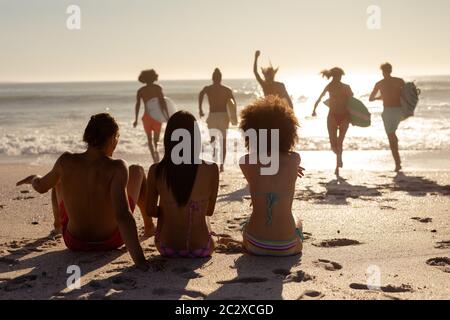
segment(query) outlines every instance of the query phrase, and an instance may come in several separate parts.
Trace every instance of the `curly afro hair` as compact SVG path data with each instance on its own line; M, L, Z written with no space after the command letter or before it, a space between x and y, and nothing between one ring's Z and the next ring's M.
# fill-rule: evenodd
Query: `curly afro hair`
M275 129L279 130L279 152L285 153L293 150L298 139L297 129L300 127L296 116L285 100L277 96L270 95L266 97L258 99L246 107L241 112L241 121L239 126L241 130L245 132L251 129L258 131L262 129L267 129L268 133L268 141L267 142L268 150L270 153L270 142L271 130ZM248 137L246 137L246 146L249 150L249 144ZM258 147L259 145L259 136L258 138Z

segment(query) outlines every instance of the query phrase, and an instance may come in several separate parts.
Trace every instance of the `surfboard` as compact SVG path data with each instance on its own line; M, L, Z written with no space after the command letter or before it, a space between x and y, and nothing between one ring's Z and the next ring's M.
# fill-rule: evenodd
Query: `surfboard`
M365 127L369 127L371 124L371 115L369 111L365 105L359 100L353 97L351 98L350 98L347 105L347 109L349 110L350 116L350 123L354 126Z
M410 82L405 84L404 88L402 89L401 98L401 105L404 116L405 119L414 116L415 110L418 104L419 100L419 91L416 86L414 82Z
M149 100L146 105L146 111L150 117L162 123L168 121L168 120L165 115L164 115L160 106L158 98L154 98L150 100ZM178 110L173 102L173 101L166 97L165 98L165 99L169 115L169 117L173 115Z
M238 124L237 111L237 107L233 100L231 99L230 99L227 104L227 111L229 119L232 125L234 125L234 126Z

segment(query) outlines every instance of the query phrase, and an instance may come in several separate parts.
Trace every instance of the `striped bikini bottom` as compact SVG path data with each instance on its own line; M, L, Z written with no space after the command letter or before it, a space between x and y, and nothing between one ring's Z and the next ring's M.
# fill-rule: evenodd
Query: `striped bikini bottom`
M301 252L293 252L292 250L297 246L299 241L303 242L304 238L301 230L297 228L296 231L296 235L294 239L285 241L270 241L257 239L249 234L245 230L244 232L248 245L245 246L247 251L251 254L262 256L290 256L299 254Z

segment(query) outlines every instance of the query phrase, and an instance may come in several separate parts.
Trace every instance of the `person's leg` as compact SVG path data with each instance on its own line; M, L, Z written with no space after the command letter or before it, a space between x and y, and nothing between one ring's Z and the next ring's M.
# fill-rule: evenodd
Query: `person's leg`
M147 132L148 144L149 149L154 163L157 163L158 161L156 153L154 149L153 139L153 132Z
M222 147L221 145L222 151L221 153L222 157L222 162L220 167L220 171L223 172L224 170L224 166L226 158L227 146L227 131L225 128L222 133Z
M332 116L330 115L329 114L327 121L327 125L329 136L330 143L332 151L336 154L337 158L336 163L336 167L335 174L338 175L339 173L338 152L337 143L337 132L338 128L336 123Z
M398 139L395 132L393 133L388 134L388 136L390 147L395 163L395 171L398 172L401 170L401 160L398 147Z
M347 132L349 127L349 123L348 121L344 121L339 127L339 134L337 140L337 149L338 163L338 167L341 168L343 167L342 155L343 153L343 143Z
M132 165L129 169L129 181L127 186L127 190L128 196L132 198L135 203L139 207L144 223L144 236L149 237L154 236L155 228L151 217L147 216L146 211L145 203L146 193L146 184L147 182L144 169L138 165Z
M61 234L62 232L62 227L60 214L59 210L59 206L62 200L62 196L60 188L60 182L58 185L53 188L51 192L52 208L54 219L54 228L51 233L57 234Z
M153 138L154 147L156 158L156 162L159 162L160 159L159 158L158 146L160 135L160 130L156 130L158 131L154 131L154 140Z

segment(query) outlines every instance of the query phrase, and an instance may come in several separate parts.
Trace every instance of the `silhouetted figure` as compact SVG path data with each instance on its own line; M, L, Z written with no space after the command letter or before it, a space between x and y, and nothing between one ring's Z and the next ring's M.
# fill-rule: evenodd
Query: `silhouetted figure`
M401 98L402 90L405 84L404 79L393 77L391 76L392 70L392 64L386 63L381 66L384 79L378 82L375 86L370 96L369 101L381 100L383 101L384 109L382 115L384 125L389 141L390 147L395 163L395 171L398 172L402 169L401 164L401 160L398 147L398 139L396 134L399 124L403 119L403 112L401 106ZM378 92L380 92L382 96L377 96Z
M259 50L255 52L254 68L253 69L256 79L261 86L266 97L270 95L274 95L286 100L286 101L292 109L294 108L292 101L283 83L275 81L275 77L278 70L270 66L266 68L262 68L262 72L265 79L262 79L258 72L258 59L260 55L260 51Z
M158 74L152 69L148 70L142 71L139 77L139 82L146 84L138 90L137 94L135 110L135 120L133 126L137 127L141 101L144 103L144 114L142 118L145 131L147 135L149 149L154 162L159 162L158 145L162 123L158 121L150 116L146 107L149 101L153 99L158 99L159 105L163 113L168 119L169 117L167 106L162 89L159 85L154 84L158 79Z
M207 95L210 108L208 117L206 121L210 130L214 129L219 131L221 136L221 141L219 141L219 146L221 154L220 172L224 170L224 164L226 157L226 146L227 132L230 121L227 110L227 103L232 99L236 105L236 102L231 89L221 84L222 76L220 69L216 68L212 76L213 84L203 88L199 95L199 111L200 117L204 116L203 108L202 107L204 96ZM213 156L216 154L216 137L211 134L211 142L213 145Z
M335 174L339 176L339 169L343 167L343 162L342 158L343 150L343 144L350 121L350 115L347 106L348 100L354 95L350 86L341 82L342 76L346 73L340 68L335 67L329 70L322 71L322 76L328 79L332 78L332 81L328 84L315 104L312 116L316 116L316 110L320 102L327 92L329 93L329 100L327 104L329 107L329 111L327 119L327 124L330 142L332 151L336 154L337 158L336 165Z

